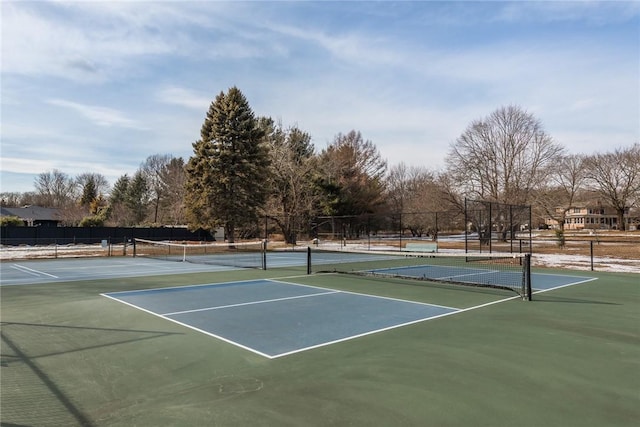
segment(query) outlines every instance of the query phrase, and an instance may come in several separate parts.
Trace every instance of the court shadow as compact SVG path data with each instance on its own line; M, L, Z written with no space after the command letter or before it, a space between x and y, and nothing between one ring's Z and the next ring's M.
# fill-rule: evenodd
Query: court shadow
M0 325L0 338L2 342L1 362L2 376L7 381L3 383L3 393L7 393L6 399L3 398L3 425L23 425L25 420L31 420L40 418L50 420L57 419L60 425L70 425L74 424L92 427L94 423L73 401L64 391L64 387L58 383L45 367L47 363L40 363L44 358L151 340L169 336L183 334L174 332L128 329L104 328L85 326L42 324L2 321ZM28 400L36 399L40 395L40 401L34 404L30 414L24 413L20 399L25 399L25 392ZM43 402L43 396L47 396Z
M43 337L56 337L55 330L65 331L67 338L74 338L65 340L65 343L82 342L94 342L94 344L72 348L63 349L30 356L32 359L37 358L54 356L88 350L143 341L153 339L174 335L183 335L183 333L173 332L129 329L105 328L85 326L63 325L42 324L2 321L0 324L5 336L6 331L11 331L25 337L39 337L38 341L41 347L43 347ZM51 346L47 348L55 348L55 346Z
M591 300L577 298L563 297L558 297L551 295L544 294L538 295L534 293L533 297L533 301L537 303L564 303L585 304L608 305L613 305L618 306L623 304Z
M25 366L35 379L27 380L24 374L19 376L18 381L22 383L21 387L27 387L37 392L42 386L39 386L38 381L48 390L50 396L54 398L61 406L57 407L56 413L52 414L46 414L46 418L65 419L69 421L74 420L80 425L90 427L94 424L73 402L48 374L45 370L41 369L28 355L23 352L15 341L2 332L0 336L2 343L3 351L8 350L12 352L11 356L11 362L17 362ZM5 415L8 412L10 417L15 411L12 410L11 400L3 402ZM3 354L3 371L11 366L6 360L7 355ZM3 372L3 377L7 377L11 378L11 371L7 372ZM33 412L37 413L39 408L32 408ZM11 425L4 422L2 425Z

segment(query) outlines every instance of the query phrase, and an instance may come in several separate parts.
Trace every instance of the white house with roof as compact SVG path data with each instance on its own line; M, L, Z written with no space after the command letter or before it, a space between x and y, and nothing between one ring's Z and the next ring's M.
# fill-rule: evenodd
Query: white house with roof
M616 230L621 228L618 222L618 216L616 210L612 207L603 205L599 202L593 203L584 203L578 204L568 209L562 207L556 208L556 212L560 215L565 210L564 230L603 229ZM633 230L637 229L637 219L633 219L628 208L625 211L623 219L626 230ZM551 218L546 218L545 223L551 228L559 228L558 222Z

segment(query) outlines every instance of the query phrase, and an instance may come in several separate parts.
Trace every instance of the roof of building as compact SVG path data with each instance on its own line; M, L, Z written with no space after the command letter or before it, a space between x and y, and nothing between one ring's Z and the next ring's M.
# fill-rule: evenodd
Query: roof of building
M55 221L59 220L58 213L58 209L52 208L48 208L37 206L26 206L21 208L9 207L0 207L0 216L15 216L21 219L25 220L29 219L38 221Z

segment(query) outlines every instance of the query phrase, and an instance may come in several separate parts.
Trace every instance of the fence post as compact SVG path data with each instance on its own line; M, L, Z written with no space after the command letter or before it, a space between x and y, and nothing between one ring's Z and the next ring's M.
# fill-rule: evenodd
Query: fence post
M467 215L467 198L465 198L464 203L464 226L465 246L465 253L469 252L468 251L468 239L467 226L468 222Z
M591 271L594 271L594 262L593 258L594 258L593 244L593 240L590 240L590 261Z
M509 220L510 248L510 252L513 253L513 245L514 233L513 218L513 214L512 209L513 211L513 205L509 205Z
M401 210L399 218L399 229L400 227L399 234L399 250L402 250L402 245L403 229L402 216L403 214Z
M268 218L266 214L264 217L264 237L265 241L268 240Z

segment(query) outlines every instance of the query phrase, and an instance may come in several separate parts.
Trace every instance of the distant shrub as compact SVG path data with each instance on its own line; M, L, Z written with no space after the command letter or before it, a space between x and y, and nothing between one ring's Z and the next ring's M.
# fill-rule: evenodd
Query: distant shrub
M90 216L87 216L82 219L79 224L80 227L100 227L104 226L105 220L104 218L98 215L94 215Z
M20 217L14 216L7 216L3 217L0 217L0 226L24 226L24 221L19 218Z

